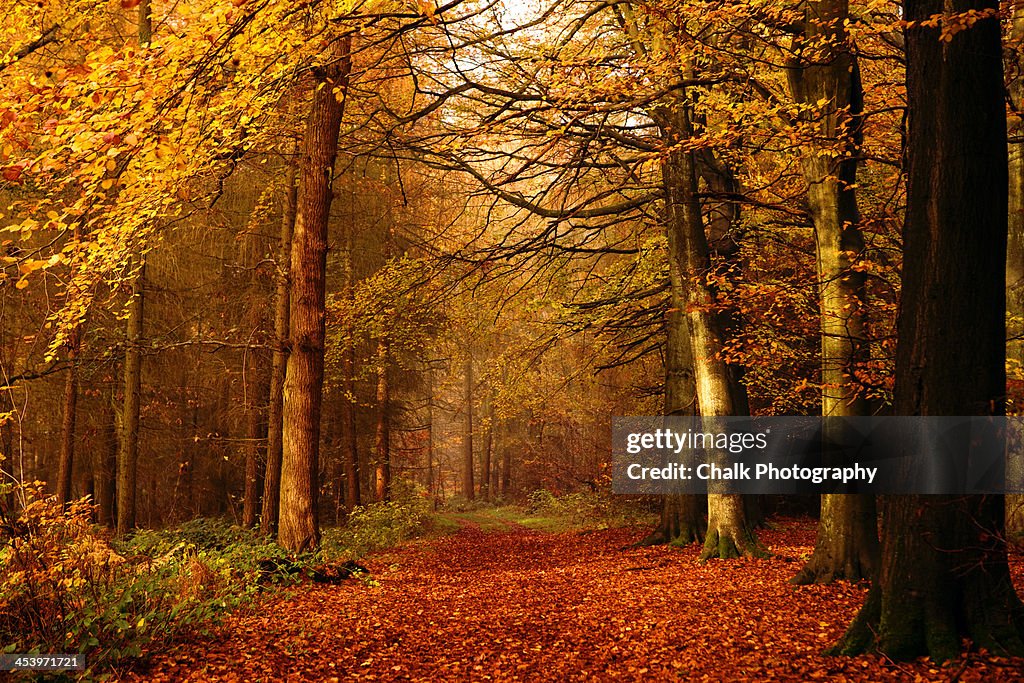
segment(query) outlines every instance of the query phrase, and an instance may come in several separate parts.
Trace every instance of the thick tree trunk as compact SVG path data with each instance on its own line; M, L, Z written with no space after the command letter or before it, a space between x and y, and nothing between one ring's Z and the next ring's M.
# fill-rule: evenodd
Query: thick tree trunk
M821 327L821 356L822 414L825 418L868 415L868 404L856 387L855 364L864 357L865 276L851 267L864 247L855 192L857 167L856 152L861 140L862 94L857 62L847 43L844 21L848 18L848 0L819 0L805 3L804 33L795 43L795 55L787 70L791 94L796 102L817 109L805 117L814 127L815 137L801 158L815 232ZM830 582L837 579L855 581L871 577L877 564L877 525L874 495L823 495L815 552L793 581L798 584ZM825 428L841 428L842 424L834 421Z
M318 513L320 423L324 369L326 255L327 235L334 169L348 77L351 68L350 37L336 42L331 63L314 69L315 83L300 167L301 185L293 240L290 301L290 354L287 361L283 409L283 444L278 542L291 552L300 552L317 547L320 535Z
M390 357L388 343L382 339L378 347L378 362L379 362L376 394L378 411L375 433L375 500L382 501L389 499L391 480L391 456L390 443L391 437L390 418L390 395L389 372Z
M934 15L999 9L993 0L909 0L905 4L909 122L908 139L908 202L904 230L903 288L896 365L895 410L898 415L998 415L1003 412L1005 389L1005 279L1007 220L1006 136L999 21L995 16L983 18L963 30L940 39L940 30L921 25ZM1024 655L1024 608L1010 581L1003 529L1003 500L997 496L932 496L910 495L883 498L883 536L880 572L859 615L835 650L846 654L875 649L896 660L926 655L943 660L957 655L965 639L994 653Z
M78 359L81 343L82 330L80 324L71 329L67 343L68 351L68 370L65 379L61 435L56 492L58 500L63 506L68 503L72 494L72 479L75 451L75 435L77 419L78 387Z
M1012 51L1009 93L1013 112L1009 121L1008 137L1011 141L1008 146L1009 164L1008 235L1006 268L1007 328L1006 358L1008 371L1020 387L1024 376L1024 142L1019 141L1024 134L1024 65L1017 51ZM1011 494L1006 497L1006 529L1008 537L1016 544L1024 545L1024 494ZM1024 40L1024 6L1018 5L1012 10L1011 43L1019 46ZM1011 480L1021 481L1024 477L1024 454L1011 451L1009 464L1012 469Z
M133 281L131 298L128 307L126 345L124 365L124 393L117 468L117 535L123 536L136 526L136 497L142 362L141 348L144 319L145 261L143 256L138 273Z
M714 418L735 415L734 392L728 367L721 357L723 334L719 314L713 310L713 294L703 277L710 269L709 249L697 196L695 163L692 151L679 149L677 143L692 133L684 103L679 102L661 111L662 127L672 148L663 167L667 209L668 250L672 268L676 268L684 280L682 309L685 313L693 357L697 404L707 426ZM707 531L701 560L764 554L746 520L742 498L738 495L717 493L713 487L709 490Z
M277 256L274 331L274 345L270 378L267 426L267 453L260 521L260 532L265 535L276 535L278 525L282 460L283 390L288 353L289 325L291 249L297 209L297 173L295 160L289 160Z
M472 356L468 355L465 361L465 366L463 389L464 408L463 435L462 487L464 497L468 500L475 499L474 481L473 434L473 363Z
M698 414L693 356L687 325L683 311L686 284L677 259L670 257L670 309L666 312L665 379L663 410L665 416L692 416ZM701 495L669 494L664 497L659 524L651 534L639 542L640 546L667 544L683 546L704 541L706 530L705 512L707 507ZM679 245L673 240L674 247Z

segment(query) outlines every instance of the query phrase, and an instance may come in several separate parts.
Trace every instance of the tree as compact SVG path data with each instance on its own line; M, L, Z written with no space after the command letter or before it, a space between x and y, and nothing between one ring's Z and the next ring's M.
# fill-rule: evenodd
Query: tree
M997 3L990 0L907 0L905 7L907 55L908 136L907 141L908 202L904 230L903 292L896 366L895 409L899 415L1000 415L1004 412L1005 268L1007 230L1007 156L1000 28ZM1003 527L1003 500L997 496L932 496L910 495L884 498L881 567L865 603L835 652L852 653L875 650L900 660L927 654L940 661L957 655L964 639L996 653L1024 654L1024 608L1010 581Z
M117 534L123 536L136 525L136 498L140 410L142 386L142 358L141 345L143 332L145 308L145 254L134 259L128 313L124 367L124 398L117 468ZM152 35L151 0L143 0L138 7L138 37L140 48L148 48Z
M1010 107L1008 158L1009 168L1008 236L1006 265L1007 329L1006 357L1008 377L1008 394L1013 412L1018 415L1022 408L1019 392L1024 375L1024 141L1021 137L1024 132L1024 62L1020 52L1024 45L1024 6L1016 3L1012 13L1008 49L1009 57L1007 64L1009 85L1007 90ZM1008 536L1017 542L1024 542L1024 494L1011 494L1006 496L1006 528ZM1018 453L1014 466L1021 467Z
M462 470L462 494L468 500L475 499L474 480L473 431L473 391L474 387L473 370L473 360L472 353L468 351L464 362L463 391Z
M826 432L843 428L842 417L867 415L867 401L855 380L856 364L864 358L865 275L852 267L865 250L856 198L857 149L862 137L862 95L858 62L849 45L844 23L849 19L847 0L808 1L804 7L803 33L795 40L794 55L787 70L790 90L795 101L809 108L806 118L816 133L801 159L815 231L821 326L821 400ZM814 553L794 579L794 583L826 583L836 579L854 581L871 577L877 560L877 517L874 496L826 494L821 498L821 512Z
M297 553L315 547L319 544L318 495L320 423L324 370L325 326L325 295L327 231L338 142L351 69L351 34L334 39L325 64L315 66L312 71L314 84L299 167L300 187L292 249L291 269L289 354L287 362L283 404L283 446L278 541L285 548Z
M288 356L290 289L291 250L297 210L297 169L293 159L287 166L283 207L275 271L276 279L274 329L274 343L270 378L267 435L267 454L260 520L261 533L272 536L277 530L280 502L280 489L282 462L283 398L286 365Z

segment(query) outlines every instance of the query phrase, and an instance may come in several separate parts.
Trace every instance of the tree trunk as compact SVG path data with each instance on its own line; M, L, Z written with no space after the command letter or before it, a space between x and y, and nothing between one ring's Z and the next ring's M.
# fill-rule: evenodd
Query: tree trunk
M1011 82L1008 90L1013 114L1009 121L1009 162L1008 235L1006 268L1007 328L1006 358L1008 372L1016 382L1018 393L1024 385L1024 142L1018 141L1024 133L1024 66L1016 51L1011 51ZM1013 543L1024 545L1024 494L1011 494L1006 496L1006 532ZM1010 41L1016 46L1024 42L1024 6L1016 5L1013 10ZM1018 452L1011 452L1009 466L1014 468L1012 477L1021 482L1024 469L1024 455ZM1020 413L1024 406L1016 405L1015 412Z
M352 320L350 315L344 322L347 341L342 352L342 393L340 424L342 455L345 479L345 508L350 511L361 504L359 459L355 415L356 402L355 389L355 340L353 336ZM354 273L353 266L354 230L354 220L350 220L345 227L344 236L344 247L342 256L343 278L342 289L346 301L351 303L354 299Z
M431 500L436 504L434 469L434 430L435 408L434 386L435 382L433 365L429 360L426 364L425 372L427 379L427 407L428 411L427 420L426 470L426 489Z
M390 357L388 344L386 340L382 340L378 347L378 377L376 394L378 410L377 422L375 432L375 500L380 501L388 500L391 482L390 421L390 398L389 369Z
M117 468L117 535L123 536L136 526L136 489L139 431L142 361L141 348L144 318L145 268L145 257L143 256L136 276L132 284L132 293L128 308L127 332L124 368L124 393Z
M260 523L261 534L276 535L278 525L282 456L282 443L283 391L288 352L289 324L291 248L297 208L297 176L295 160L290 160L287 169L287 177L277 258L277 277L275 301L274 335L275 343L273 353L270 381L267 426L267 449Z
M500 494L503 499L507 499L511 494L512 449L510 443L506 440L502 445L502 453L501 470L499 488Z
M483 440L481 459L481 470L480 493L483 500L490 501L491 497L490 483L491 475L491 460L493 440L493 409L489 388L484 398L485 403L484 407Z
M252 528L256 526L259 507L260 483L260 463L265 459L264 450L266 439L266 423L263 410L263 401L265 397L262 390L248 407L248 442L246 450L244 492L242 524L245 528ZM253 383L258 387L266 387L266 383L261 379L257 361L253 369L258 381Z
M662 117L661 126L671 150L663 167L667 209L668 251L672 270L677 268L684 282L682 308L685 313L693 357L697 403L706 425L713 423L713 418L736 415L729 369L721 356L723 332L719 314L713 310L714 297L704 277L710 269L709 249L697 196L695 165L693 152L679 148L678 142L692 133L685 105L680 101L660 111ZM712 487L709 491L707 532L701 560L717 557L724 559L744 555L764 555L746 519L741 495L716 493Z
M111 396L104 404L103 418L100 430L100 443L93 461L93 471L95 499L97 509L96 518L98 524L110 528L114 527L116 495L116 469L118 453L118 428Z
M313 69L315 82L300 168L301 184L293 242L290 301L290 354L287 361L283 406L283 444L278 542L289 551L300 552L315 548L319 542L318 496L320 423L324 368L326 253L334 166L351 64L349 36L335 42L330 64Z
M862 137L862 94L857 60L849 48L844 22L848 17L848 0L819 0L805 3L804 34L794 41L795 55L787 70L790 90L795 102L817 109L803 118L814 125L815 138L801 158L815 232L821 329L821 355L822 415L826 418L868 415L867 402L858 390L854 372L866 349L864 336L865 276L851 268L864 248L855 191L857 167L856 153ZM815 553L792 581L797 584L826 583L839 579L856 581L873 576L878 552L876 509L873 495L823 494ZM826 421L825 429L842 429L842 421Z
M69 334L67 343L68 351L68 369L65 380L59 461L56 492L59 503L63 506L69 502L71 495L75 447L75 436L77 417L78 387L78 357L80 352L82 331L81 324L76 324Z
M998 415L1003 412L1005 389L1005 279L1007 224L1007 155L999 21L995 16L985 17L956 34L940 37L940 29L921 24L934 15L998 9L998 2L959 0L908 0L905 4L909 122L907 211L904 227L903 297L899 320L894 404L896 415ZM848 653L876 650L895 660L927 655L941 661L956 656L964 639L995 654L1024 655L1024 608L1010 580L1003 529L1003 502L1000 496L907 496L883 497L883 534L880 572L863 607L835 652Z
M472 356L468 355L465 361L464 387L464 411L462 481L463 495L468 500L473 500L475 496L474 485L473 430L473 365Z
M144 320L145 254L138 257L140 263L139 270L132 284L132 293L128 308L127 335L124 368L125 391L122 420L122 434L119 443L117 474L117 535L123 536L136 525L136 490L141 384L141 351L140 347ZM151 0L142 0L138 7L137 30L140 46L148 46L152 37Z
M687 284L678 260L670 257L670 309L666 312L665 379L663 411L665 416L695 416L698 412L693 356L684 311L685 288ZM704 515L703 496L683 494L669 494L664 497L659 525L651 534L637 544L641 546L664 544L683 546L704 541L707 526ZM675 218L674 213L669 212L666 224ZM671 245L679 246L674 238Z

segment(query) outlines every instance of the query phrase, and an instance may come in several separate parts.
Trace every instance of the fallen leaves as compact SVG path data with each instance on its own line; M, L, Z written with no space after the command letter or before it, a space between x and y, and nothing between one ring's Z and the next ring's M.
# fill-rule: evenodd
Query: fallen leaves
M381 586L375 588L356 583L339 586L302 585L292 596L275 595L247 614L235 615L215 637L183 645L154 659L149 669L136 672L134 680L176 681L339 680L653 680L764 681L768 680L899 681L947 681L955 671L963 681L1016 680L1022 663L977 656L943 667L924 661L896 665L875 657L824 657L820 653L841 635L867 593L864 585L792 586L786 583L799 565L793 561L813 548L814 522L782 519L783 530L762 532L762 540L777 554L772 558L696 563L698 549L630 548L644 530L611 530L586 535L545 533L517 529L487 534L468 528L451 537L414 543L366 562ZM1015 579L1024 579L1024 561L1014 558Z

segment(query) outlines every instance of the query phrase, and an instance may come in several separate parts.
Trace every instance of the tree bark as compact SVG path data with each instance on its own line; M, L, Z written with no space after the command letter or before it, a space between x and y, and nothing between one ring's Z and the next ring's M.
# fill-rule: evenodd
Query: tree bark
M327 235L334 169L349 73L351 69L350 36L335 42L330 63L313 69L315 83L300 168L301 184L292 250L290 305L290 353L286 367L283 408L283 444L278 542L291 552L301 552L317 547L320 535L318 513L319 443L324 367L325 317L325 294Z
M128 307L126 345L124 365L124 393L117 468L117 535L123 536L136 526L136 490L141 390L142 357L141 348L144 320L145 272L145 258L143 255L137 276L133 280L131 298Z
M266 442L266 424L262 402L267 398L262 390L248 407L248 441L246 450L244 491L242 525L246 528L256 527L260 503L259 499L261 480L260 463L265 460L264 450ZM254 384L258 387L266 387L266 383L260 377L258 358L253 368L258 380Z
M463 391L464 406L463 439L462 486L464 497L468 500L475 499L474 481L473 434L473 362L471 354L466 356Z
M665 316L666 333L665 354L665 380L663 410L665 416L693 416L698 414L693 354L684 313L686 281L680 267L679 259L670 257L670 307ZM702 495L670 494L664 497L659 524L652 533L637 544L641 546L668 544L683 546L704 541L707 527L704 515L706 509ZM674 214L668 212L666 222L673 220ZM673 238L672 246L677 247L679 242Z
M116 484L116 470L118 451L118 430L112 395L108 400L104 402L105 408L102 415L102 425L100 429L100 443L93 461L93 471L95 499L97 507L96 518L98 524L113 529L115 522Z
M427 420L426 470L426 489L431 500L436 505L434 469L434 448L435 390L434 368L432 362L428 361L425 364L425 372L427 380L427 407L428 411Z
M802 117L814 126L815 137L801 158L815 232L821 329L821 398L825 429L842 429L842 420L827 421L828 417L867 416L868 404L856 385L855 366L864 357L865 276L851 267L864 248L855 191L857 168L856 152L862 138L862 94L857 60L850 51L844 23L848 16L848 0L816 0L804 4L804 33L794 42L795 55L786 71L793 100L818 110ZM878 542L874 495L823 494L815 551L793 581L798 584L826 583L839 579L855 581L872 577L877 564Z
M288 353L289 325L291 249L297 209L297 173L295 161L290 160L287 169L287 176L277 258L274 330L275 345L273 351L270 381L267 426L267 453L260 521L260 532L265 535L276 535L278 525L282 460L283 390Z
M389 372L390 357L388 344L386 340L382 340L378 347L378 357L377 400L378 412L375 433L375 497L377 501L383 501L389 498L391 479L391 460L390 441L391 437L390 420L390 395Z
M1006 268L1007 330L1006 358L1008 371L1021 387L1024 376L1024 142L1018 141L1024 133L1024 64L1014 50L1010 62L1012 70L1008 92L1013 113L1009 121L1008 137L1011 141L1008 146L1009 163L1008 234ZM1016 544L1024 545L1024 494L1011 494L1006 496L1006 529L1008 537ZM1024 40L1024 6L1016 5L1013 10L1010 38L1013 45L1020 45ZM1009 466L1016 481L1021 481L1024 476L1024 455L1018 452L1011 452ZM1023 407L1017 405L1014 410L1019 413Z
M992 0L908 0L905 4L909 122L908 135L908 194L904 233L903 295L899 320L894 404L897 415L1002 415L1005 392L1005 277L1007 225L1007 153L998 4ZM907 496L883 497L883 534L880 572L862 609L835 651L850 654L874 649L896 660L926 655L941 661L956 656L964 640L997 654L1024 655L1024 608L1010 581L1003 527L1003 502L1000 496ZM993 13L949 37L922 23L933 16L970 10L984 10Z
M511 494L512 449L510 444L507 439L508 433L508 427L506 427L506 439L502 444L501 472L499 482L499 491L502 498L507 499Z
M723 334L719 314L713 310L714 296L704 277L711 268L708 244L697 196L696 170L693 151L679 148L679 141L689 137L692 131L685 105L679 100L660 110L661 126L671 150L663 167L667 209L668 248L671 268L677 268L684 282L682 302L694 361L694 372L697 403L706 425L715 418L735 415L734 390L731 384L729 368L721 357ZM708 497L708 523L701 560L765 554L745 517L742 496L718 493L711 488Z
M80 352L82 331L80 323L70 331L67 343L68 369L65 378L59 459L56 493L59 503L64 507L69 501L72 494L72 479L75 451L75 436L77 417L78 389L78 357Z
M355 415L356 402L355 389L355 341L353 334L351 315L344 321L347 341L342 353L342 388L343 394L341 404L340 425L343 466L345 478L345 508L350 511L361 504L360 470ZM345 300L351 303L354 299L354 286L355 282L353 266L354 230L355 224L353 219L346 223L344 234L344 252L342 256L343 278L342 287Z
M483 434L483 442L481 456L481 470L480 493L483 500L491 501L491 486L490 488L493 436L493 409L490 388L485 395Z

